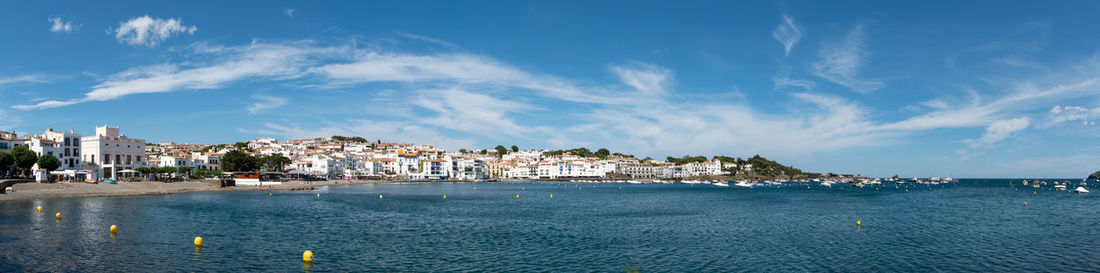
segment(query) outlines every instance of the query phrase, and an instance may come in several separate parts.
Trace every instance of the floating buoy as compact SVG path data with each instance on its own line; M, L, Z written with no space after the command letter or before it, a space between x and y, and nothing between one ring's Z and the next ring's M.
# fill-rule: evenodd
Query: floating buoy
M475 190L477 190L477 187L472 188Z
M111 225L109 229L110 233L114 234L115 233L117 232L117 226L115 225Z
M861 227L861 220L857 220L856 224L858 226L856 227Z
M42 211L42 207L40 206L38 206L37 209L38 212L41 212Z
M382 193L381 195L380 193L379 198L382 199L383 197Z
M1037 195L1037 191L1033 191L1033 194L1036 195Z
M448 197L445 195L443 195L443 199L446 199Z
M320 197L320 194L318 192L317 197Z
M269 196L272 196L272 193L269 192Z
M525 190L525 187L521 187L521 190Z
M551 200L553 198L553 194L550 194L549 197Z
M195 237L194 241L194 245L197 247L202 247L203 243L203 241L202 237Z
M518 194L514 197L517 199L519 199L519 195Z
M307 263L311 263L313 260L313 255L312 251L308 250L307 250L303 252L302 257L303 261Z
M1028 204L1028 202L1025 201L1024 204L1026 207Z
M61 220L62 218L60 212L59 212L55 214L56 218L56 219Z

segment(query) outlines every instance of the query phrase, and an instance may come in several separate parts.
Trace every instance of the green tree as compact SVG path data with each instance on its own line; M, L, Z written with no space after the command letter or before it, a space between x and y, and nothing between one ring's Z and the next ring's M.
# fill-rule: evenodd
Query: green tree
M35 153L26 147L22 146L18 146L12 149L12 154L14 157L14 164L17 169L26 177L26 176L34 165L37 163L38 157Z
M511 151L513 152L517 152L519 151L519 147L515 145L512 145L511 147Z
M599 158L604 159L605 159L612 154L610 152L608 149L605 148L601 148L597 150L594 155Z
M465 148L461 148L460 150L459 148L459 153L463 153L464 154L468 152Z
M288 165L292 163L291 159L284 156L280 153L272 155L266 156L261 159L262 164L264 169L268 169L280 172L284 170L284 166Z
M229 152L222 156L220 166L222 170L233 172L246 172L259 170L262 164L259 159L238 150L234 150Z
M7 152L0 152L0 177L6 177L7 174L11 169L14 165L15 160L13 155Z
M48 173L56 170L61 167L61 163L59 159L51 155L45 155L38 158L37 163L39 169L43 169L47 171L47 176L49 178Z
M509 150L505 147L503 145L499 145L494 148L496 151L498 157L499 157L507 153L508 153Z

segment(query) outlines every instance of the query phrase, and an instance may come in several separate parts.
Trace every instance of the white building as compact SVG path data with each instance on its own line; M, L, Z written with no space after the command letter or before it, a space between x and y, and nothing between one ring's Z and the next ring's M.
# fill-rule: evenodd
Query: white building
M70 170L77 171L82 169L81 158L81 135L72 130L68 133L55 131L51 128L46 131L42 136L43 138L48 139L60 145L61 151L57 152L54 156L58 158L61 162L59 170L62 171L68 171Z
M142 139L134 139L120 134L118 127L101 126L96 128L96 135L83 137L81 139L82 158L83 164L94 166L95 170L102 174L106 178L119 178L119 171L128 170L143 166L143 161L145 149L145 141Z
M175 155L164 155L159 158L160 162L159 166L162 167L195 167L191 159L192 158Z

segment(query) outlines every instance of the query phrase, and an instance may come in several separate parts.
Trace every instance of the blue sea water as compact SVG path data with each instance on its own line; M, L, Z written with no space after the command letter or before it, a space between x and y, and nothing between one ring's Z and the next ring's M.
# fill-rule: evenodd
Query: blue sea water
M1094 184L1091 195L1052 190L1049 185L1039 189L1024 188L1009 180L962 180L958 183L934 186L910 184L855 188L840 184L827 188L812 183L750 188L719 188L685 184L465 183L383 184L327 187L314 191L198 193L153 196L52 199L0 203L0 272L49 271L90 272L270 271L355 272L369 271L398 272L906 272L1100 272L1100 192ZM305 265L300 257L305 249L315 253L315 262ZM204 238L204 247L196 249L191 242L196 235ZM111 224L120 227L116 236L107 231ZM62 212L63 220L55 221L53 213Z

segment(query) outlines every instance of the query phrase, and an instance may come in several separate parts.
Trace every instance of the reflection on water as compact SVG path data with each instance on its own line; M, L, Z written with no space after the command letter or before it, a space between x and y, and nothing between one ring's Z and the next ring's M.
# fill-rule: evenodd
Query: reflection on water
M202 193L139 197L61 199L0 203L0 272L45 271L103 272L226 271L316 271L320 272L385 271L597 272L860 271L910 272L915 271L1096 271L1100 264L1100 210L1095 209L1100 196L1075 194L1043 188L1021 192L1008 186L1008 181L965 181L940 186L904 185L859 188L797 184L744 189L683 185L593 185L565 183L519 183L363 185L325 188L321 199L316 191L280 192L270 197L264 192ZM304 263L301 258L302 249L316 250L322 263ZM203 236L207 248L193 247L194 236ZM120 227L117 235L109 232L111 224ZM56 211L66 216L59 221L53 219Z

